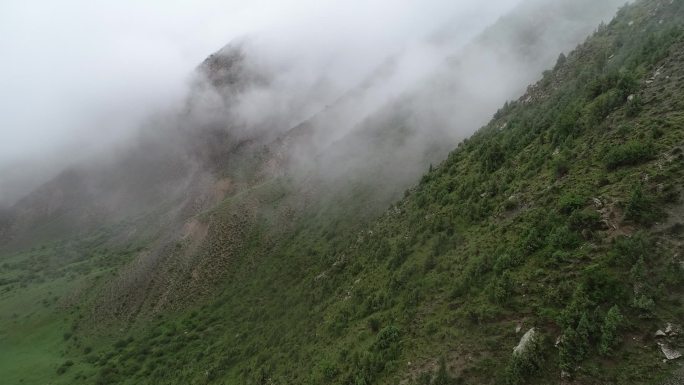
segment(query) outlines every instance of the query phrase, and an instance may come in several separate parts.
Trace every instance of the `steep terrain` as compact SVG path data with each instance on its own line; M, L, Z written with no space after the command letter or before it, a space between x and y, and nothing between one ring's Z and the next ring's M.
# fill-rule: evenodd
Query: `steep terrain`
M96 222L98 229L77 238L45 236L41 246L6 253L2 261L0 361L13 363L8 381L83 383L427 384L550 383L656 383L677 367L679 360L666 361L663 352L681 348L682 292L682 176L684 136L684 3L670 0L646 0L623 8L615 19L558 62L518 100L506 104L491 121L434 167L381 216L377 213L400 195L422 167L439 160L451 141L441 137L408 160L381 150L401 147L416 137L397 104L373 116L312 160L323 167L287 168L303 159L291 159L289 148L306 148L316 124L310 122L272 138L228 135L209 121L205 132L180 152L201 172L166 173L154 191L97 189L120 199L150 197L154 209L116 224ZM39 190L20 205L31 212L7 212L5 230L15 251L22 225L30 229L52 212L54 195L42 196ZM216 56L204 65L219 68L209 80L215 84L234 84L236 78L229 68L241 58L230 54L225 64ZM52 373L29 373L31 365L47 365L55 354L65 359ZM345 164L343 143L366 144ZM55 182L68 186L92 179L66 174ZM396 178L382 171L387 162L407 162L398 167ZM196 189L179 188L180 194L163 194L182 180ZM60 195L70 202L99 201L92 197ZM331 164L339 165L334 176L319 173ZM45 351L29 349L38 342Z

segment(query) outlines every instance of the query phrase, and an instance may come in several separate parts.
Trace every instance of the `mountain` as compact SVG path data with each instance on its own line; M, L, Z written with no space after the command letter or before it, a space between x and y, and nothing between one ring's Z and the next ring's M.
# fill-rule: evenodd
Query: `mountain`
M343 117L363 103L372 84L367 81L309 119L290 126L268 118L248 127L232 107L246 91L268 85L272 77L249 64L247 42L228 46L205 61L185 111L149 126L139 144L108 160L67 171L0 214L0 236L4 238L0 276L0 368L10 383L187 383L322 384L657 383L678 369L673 353L682 347L682 166L684 3L670 0L645 0L626 6L573 51L549 64L551 36L568 29L560 20L576 25L592 2L567 2L557 8L536 0L525 5L539 11L530 25L526 8L504 18L407 93L346 123ZM512 95L523 95L501 107L492 120L466 140L467 130ZM554 66L537 82L523 90L545 66ZM158 125L164 126L165 141L157 141ZM448 129L462 122L464 129Z

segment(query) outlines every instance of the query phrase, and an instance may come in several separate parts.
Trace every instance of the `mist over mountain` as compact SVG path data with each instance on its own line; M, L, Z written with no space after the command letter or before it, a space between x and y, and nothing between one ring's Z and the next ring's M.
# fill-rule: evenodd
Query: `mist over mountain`
M680 379L682 296L682 146L684 7L678 0L495 0L488 2L349 2L275 1L184 4L88 4L75 0L59 5L12 1L0 6L0 49L10 55L0 68L3 110L0 121L6 141L0 148L0 375L11 383L422 384L659 384ZM50 32L53 40L38 54L24 47Z
M307 139L315 146L289 155L307 163L318 161L319 154L332 152L343 159L357 159L344 153L359 146L348 137L352 131L372 131L390 125L383 120L401 117L414 131L403 140L412 143L401 154L410 161L398 167L404 175L403 185L413 181L430 161L438 162L451 147L486 121L495 107L517 94L563 51L569 49L599 21L610 16L618 2L592 7L592 16L577 12L585 5L576 2L563 8L552 2L531 2L498 22L499 29L514 28L533 15L539 20L534 30L520 31L506 35L491 30L474 42L469 41L497 15L489 9L478 11L471 9L452 15L444 26L427 28L428 34L412 36L412 41L381 59L383 49L360 61L366 66L353 75L340 69L321 67L320 62L332 60L332 53L300 54L296 50L286 53L276 44L282 44L283 37L269 33L238 39L206 60L190 83L184 109L158 113L142 125L143 140L135 133L133 143L142 141L145 157L154 157L152 147L158 148L162 159L171 151L180 151L171 162L179 162L188 155L184 135L201 139L204 130L226 130L233 141L258 139L264 146L296 126L305 125L313 127ZM25 160L19 173L13 163L3 175L8 181L2 184L9 199L50 174L59 170L51 169L51 164L64 164L58 156L47 154L54 161ZM135 150L124 142L111 147L104 138L83 163L111 162ZM433 151L436 144L444 145L432 158L424 158L424 153ZM330 163L323 173L335 175L335 168ZM95 171L89 182L92 186L100 173ZM374 118L370 128L357 129ZM92 188L95 195L109 193ZM291 32L302 38L299 28ZM344 141L350 149L340 150ZM412 173L404 173L407 167L413 168ZM367 148L366 157L374 152ZM80 168L78 160L72 167ZM367 159L363 162L379 162Z
M39 1L9 1L2 4L2 50L8 58L0 69L3 86L3 132L7 138L0 150L0 165L20 164L47 179L64 168L131 140L150 115L177 108L186 99L193 69L211 52L228 43L249 37L253 40L252 71L267 71L273 77L270 89L255 89L246 95L244 119L266 113L258 107L276 109L268 114L297 114L289 120L302 120L352 87L389 56L412 42L418 44L434 29L452 18L461 23L464 42L514 4L514 0L498 0L485 7L435 0L428 3L408 2L393 5L383 0L363 4L364 12L358 13L359 4L355 2L332 2L324 6L304 0L287 3L266 0L256 3L212 1L142 4L136 2L96 3L72 0L59 4L49 4ZM3 200L14 200L35 185L33 176L9 174L13 182L1 183ZM316 89L319 94L295 96ZM383 20L383 27L378 29L373 20ZM22 180L31 187L17 188ZM279 123L286 127L289 121Z

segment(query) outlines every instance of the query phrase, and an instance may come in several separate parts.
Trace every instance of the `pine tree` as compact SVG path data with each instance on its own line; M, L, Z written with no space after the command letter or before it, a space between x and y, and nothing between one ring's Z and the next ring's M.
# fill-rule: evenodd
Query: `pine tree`
M620 312L619 308L616 304L607 313L602 326L601 331L602 332L599 350L602 355L608 355L612 353L614 348L619 342L619 330L623 323L623 317Z
M577 356L576 358L578 362L586 358L589 352L590 342L591 325L586 313L587 312L583 313L576 329L577 333L576 352Z

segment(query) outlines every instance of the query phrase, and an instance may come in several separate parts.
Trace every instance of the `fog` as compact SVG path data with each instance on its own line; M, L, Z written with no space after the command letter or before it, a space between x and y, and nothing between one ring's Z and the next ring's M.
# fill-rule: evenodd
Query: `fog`
M514 4L515 0L494 0L483 8L474 1L454 2L439 0L394 2L385 0L361 1L264 0L260 1L102 1L69 0L64 1L8 0L0 4L0 100L0 200L11 200L26 190L25 184L34 185L59 169L132 136L145 118L161 110L173 108L184 99L192 70L208 55L237 38L254 35L260 59L276 65L281 72L276 82L281 89L304 89L317 82L330 98L351 87L388 56L422 39L451 18L468 14L465 34L474 33ZM289 106L301 109L303 115L314 113L317 106L292 101ZM262 101L275 96L254 93L244 99L246 106L250 98Z
M312 0L210 1L99 1L69 0L65 1L5 0L0 5L0 130L0 204L9 204L66 167L127 145L138 138L139 130L160 115L172 115L192 104L194 120L231 121L225 127L253 135L257 131L280 134L313 116L319 127L312 135L319 150L345 137L373 114L409 93L418 93L412 115L431 115L415 122L444 130L446 125L458 124L450 137L457 138L472 132L496 106L533 80L549 61L590 31L595 22L613 14L617 1L602 2L584 18L572 13L568 24L545 37L542 57L529 69L522 63L508 63L504 70L498 71L494 60L502 58L490 53L472 55L474 38L518 5L522 0L459 1L429 0L316 1ZM444 88L434 93L416 85L435 80L434 73L444 72L444 63L470 49L465 66L471 70L482 64L502 87L487 87L474 98L478 113L458 122L458 116L441 119L450 106L432 102L445 98ZM224 51L240 47L246 57L244 65L256 79L239 90L199 87L195 69L207 56L227 45ZM459 88L461 79L450 79L450 89ZM470 92L481 77L461 88ZM517 81L509 79L512 70L521 72ZM529 0L525 3L556 3L552 0ZM154 131L163 140L165 130ZM565 16L561 7L558 23ZM531 25L538 21L529 14Z

